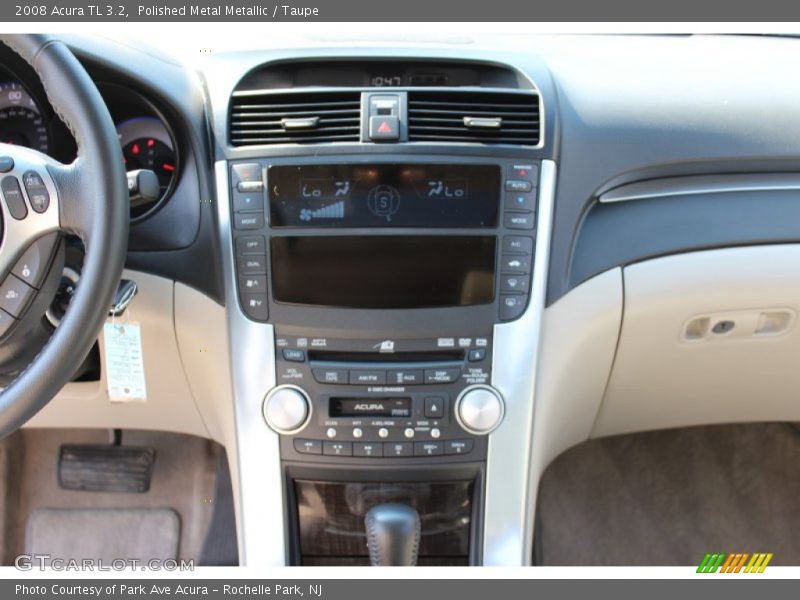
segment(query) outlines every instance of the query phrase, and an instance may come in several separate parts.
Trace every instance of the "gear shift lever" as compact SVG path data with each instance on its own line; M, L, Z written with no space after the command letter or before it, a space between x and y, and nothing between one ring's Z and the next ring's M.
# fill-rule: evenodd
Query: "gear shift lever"
M365 523L367 534L367 542L372 566L415 566L417 561L421 527L419 515L415 509L403 504L381 504L373 507L368 511L365 517Z

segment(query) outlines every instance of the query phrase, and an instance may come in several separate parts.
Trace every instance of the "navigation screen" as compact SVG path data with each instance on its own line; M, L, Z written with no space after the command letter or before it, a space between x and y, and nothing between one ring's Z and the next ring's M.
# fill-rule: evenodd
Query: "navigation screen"
M490 227L496 226L500 195L500 167L495 165L350 164L342 165L274 166L269 168L267 177L270 203L270 224L274 227Z

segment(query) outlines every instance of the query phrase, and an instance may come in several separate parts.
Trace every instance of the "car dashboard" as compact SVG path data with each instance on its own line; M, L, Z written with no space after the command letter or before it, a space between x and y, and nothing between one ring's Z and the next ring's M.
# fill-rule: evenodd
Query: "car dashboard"
M799 54L796 40L726 36L555 36L478 39L472 44L399 44L322 43L215 52L189 63L100 37L65 38L96 83L117 127L127 172L153 172L158 193L132 199L129 250L125 274L141 289L126 318L141 324L148 386L147 402L109 403L100 340L91 377L75 380L30 423L36 427L138 427L191 433L219 441L227 448L233 479L241 561L248 565L346 564L361 552L350 533L364 498L409 501L436 532L420 551L420 564L530 565L538 480L549 463L564 450L592 437L708 423L800 418L791 392L798 376L784 358L800 345L796 328L800 227L800 81L792 76ZM75 141L48 104L36 76L6 49L0 55L0 141L30 146L65 163L75 159ZM80 248L75 246L66 266L80 278Z

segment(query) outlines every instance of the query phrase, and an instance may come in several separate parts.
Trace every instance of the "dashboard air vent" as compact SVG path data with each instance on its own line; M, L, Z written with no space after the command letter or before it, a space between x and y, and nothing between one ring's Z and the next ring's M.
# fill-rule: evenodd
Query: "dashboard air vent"
M234 146L243 146L273 144L297 144L360 141L360 92L318 92L268 93L238 92L232 96L229 125L230 143Z
M409 91L408 102L408 141L429 142L458 142L491 144L538 145L540 138L540 121L539 98L537 94L482 91Z

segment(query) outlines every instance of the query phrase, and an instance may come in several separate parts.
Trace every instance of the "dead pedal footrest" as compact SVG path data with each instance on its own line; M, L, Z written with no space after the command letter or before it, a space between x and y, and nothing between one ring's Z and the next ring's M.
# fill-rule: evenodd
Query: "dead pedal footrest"
M58 472L59 487L68 490L106 492L143 493L149 490L155 458L155 448L106 445L62 445L60 449Z

